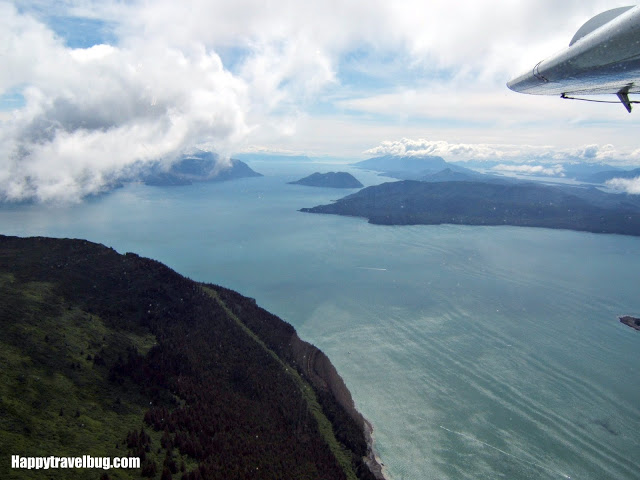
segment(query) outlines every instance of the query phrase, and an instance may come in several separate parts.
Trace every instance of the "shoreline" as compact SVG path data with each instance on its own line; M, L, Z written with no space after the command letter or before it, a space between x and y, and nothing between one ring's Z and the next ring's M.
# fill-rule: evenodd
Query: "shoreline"
M389 480L384 471L384 466L382 461L375 451L374 426L357 410L351 394L343 379L327 355L317 347L301 339L295 329L289 344L294 357L294 361L306 376L310 379L313 386L318 390L328 392L331 396L344 410L348 416L360 426L360 430L366 444L366 454L362 457L362 461L377 480ZM288 323L276 316L280 322Z
M375 450L375 445L374 428L370 421L363 417L364 421L364 431L368 448L366 460L365 462L372 474L379 480L389 480L389 477L385 473L386 468L382 460L377 454Z
M258 305L255 300L249 298L234 290L218 285L209 284L244 324L284 361L296 369L305 380L309 382L316 394L321 407L335 430L343 430L340 442L352 452L357 463L364 464L375 480L389 480L384 474L383 463L375 453L372 424L357 410L351 394L343 379L327 355L315 345L301 339L293 326L281 318Z

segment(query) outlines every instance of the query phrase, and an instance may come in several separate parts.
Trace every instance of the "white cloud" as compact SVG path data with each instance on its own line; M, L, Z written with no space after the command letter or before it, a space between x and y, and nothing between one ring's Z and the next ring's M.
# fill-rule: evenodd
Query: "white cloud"
M632 179L618 178L613 179L606 182L606 185L612 189L628 193L629 194L640 194L640 176Z
M441 156L450 158L454 157L458 157L466 159L495 159L497 155L501 157L508 146L502 146L504 150L500 150L497 146L478 144L453 144L446 141L435 141L423 139L412 139L404 138L398 141L384 141L378 146L364 152L370 155L420 156Z
M102 190L112 177L138 163L161 158L169 161L195 145L206 145L224 154L258 145L319 154L361 151L384 138L415 135L448 140L414 147L459 159L470 157L516 159L523 154L555 160L555 155L596 161L603 158L629 158L633 155L604 147L568 152L587 137L595 144L619 143L636 117L626 117L624 111L514 94L506 90L505 80L567 44L576 29L591 16L618 4L600 0L575 1L525 0L518 2L461 0L451 9L451 2L406 0L240 1L108 0L22 0L19 5L0 0L0 94L19 87L27 100L25 107L0 115L0 195L10 199L75 199ZM71 49L45 25L48 15L88 17L110 23L116 42L87 49ZM363 85L342 75L349 65L371 79L391 67L386 83L398 77L394 86ZM547 145L563 141L559 154L551 147L532 147L541 137ZM333 111L320 115L313 111L318 102L326 102ZM355 65L366 56L367 66ZM384 148L408 148L401 145L388 145Z
M505 173L512 173L530 175L557 176L564 176L564 169L562 165L547 166L539 165L514 165L500 164L492 167L492 170Z
M10 65L21 82L27 84L23 92L27 106L14 111L0 132L1 164L0 191L7 200L77 200L88 194L99 192L124 169L140 162L162 159L171 160L197 143L212 142L221 153L229 153L236 140L242 138L249 129L245 119L248 108L245 83L225 70L218 55L197 44L188 49L178 50L165 45L132 41L125 47L99 45L86 49L68 49L47 29L30 17L20 14L10 6L2 4L3 34L15 48L7 51L2 60L3 65ZM4 84L12 83L4 77Z
M487 144L453 143L440 140L414 139L405 138L395 141L384 141L379 145L364 152L369 155L425 156L434 155L441 156L447 160L459 161L478 160L508 161L518 163L534 161L540 161L545 163L582 161L592 163L607 161L614 164L626 164L638 160L638 150L630 151L619 150L610 144L601 146L593 144L577 148L560 148L548 145L506 144ZM530 165L524 166L514 166L500 165L502 170L521 171L521 173L538 167ZM532 173L541 173L547 175L560 173L561 165L550 166L546 165L542 169L550 169L549 173L541 171Z

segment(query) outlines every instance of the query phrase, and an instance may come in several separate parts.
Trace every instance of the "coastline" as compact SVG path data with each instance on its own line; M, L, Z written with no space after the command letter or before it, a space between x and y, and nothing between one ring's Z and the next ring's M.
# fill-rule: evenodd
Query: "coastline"
M299 337L294 327L282 319L259 306L252 300L235 291L224 287L211 285L230 307L235 315L282 359L296 368L304 379L308 380L315 391L323 409L335 427L339 426L347 430L351 429L351 435L340 439L345 446L361 457L361 461L368 469L376 480L389 480L384 474L382 462L375 452L375 443L372 424L356 409L351 393L327 355L318 348Z
M325 384L320 386L322 388L328 388L334 398L347 412L356 422L360 423L367 447L366 455L363 456L363 462L377 480L389 480L384 471L384 466L382 461L375 452L375 440L373 424L362 415L355 406L352 396L343 379L332 364L330 359L318 348L298 338L299 341L307 345L310 349L312 353L312 360L306 363L310 368L319 364L313 359L320 358L320 362L326 362L324 374L315 369L306 371L312 376L316 376ZM316 381L313 386L318 386Z
M366 419L364 419L364 432L367 439L368 450L367 459L365 462L375 477L380 480L390 480L385 473L386 470L381 458L375 453L375 441L373 425Z
M292 325L258 306L255 300L223 287L191 281L160 262L131 253L121 254L106 246L84 240L37 237L20 238L0 235L0 272L4 272L14 297L19 298L25 285L46 285L55 295L41 296L47 323L41 325L44 348L80 355L84 360L84 334L77 344L70 347L45 327L65 325L69 332L83 332L97 322L103 327L92 367L107 390L120 399L120 387L129 377L143 384L144 425L158 432L169 423L176 429L182 428L180 440L175 435L168 439L181 450L178 441L192 436L189 414L202 397L209 409L199 410L198 418L207 417L210 425L221 421L216 413L228 407L230 401L222 401L216 392L222 390L254 412L221 416L234 420L227 428L216 427L215 432L239 432L236 441L243 441L242 431L255 428L256 420L274 436L280 432L270 427L269 405L281 406L274 411L276 427L292 422L296 430L281 438L292 445L283 449L290 458L298 450L298 457L317 464L328 478L342 478L329 473L339 468L349 478L386 480L381 463L375 454L372 425L356 409L350 392L328 357L316 347L300 339ZM128 348L128 364L122 358L121 331L154 338L150 351ZM230 443L200 444L200 456L227 448ZM61 405L70 399L55 390L53 395ZM320 436L311 436L316 427L304 426L317 419ZM301 406L313 415L289 415ZM21 340L15 347L30 350L33 346ZM76 324L67 319L68 311L79 317ZM235 451L229 450L222 459L235 459ZM301 449L311 446L313 441L317 445L300 457ZM162 376L148 376L147 371L163 371ZM271 379L281 379L273 393ZM225 373L232 370L231 383L226 383ZM104 407L111 412L116 404L115 400ZM268 397L273 397L262 408L257 405ZM179 404L172 400L176 395L185 400ZM330 450L336 463L327 460ZM298 404L289 402L301 394ZM188 447L182 454L194 456ZM218 382L218 388L211 388L211 382ZM58 349L58 341L67 346ZM294 441L302 434L303 442ZM61 414L48 417L61 419ZM52 354L43 358L59 358ZM283 375L283 371L298 371Z
M327 405L326 393L340 406L348 417L358 425L359 431L366 445L366 449L361 459L375 480L389 480L385 474L383 462L375 452L374 426L356 409L351 393L327 355L320 349L299 337L294 327L284 320L259 306L254 300L230 289L209 284L225 301L230 303L232 312L255 334L284 361L289 362L298 370L302 377L309 381L318 396L323 409L331 410L334 405ZM330 415L325 412L334 427L344 427L343 422L331 420ZM353 450L352 445L344 445L349 449ZM240 306L239 300L247 301ZM288 337L283 343L283 336Z

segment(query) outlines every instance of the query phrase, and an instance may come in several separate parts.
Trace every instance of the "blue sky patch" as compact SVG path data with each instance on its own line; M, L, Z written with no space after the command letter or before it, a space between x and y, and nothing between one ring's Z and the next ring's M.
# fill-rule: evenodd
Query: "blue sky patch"
M10 111L24 107L25 103L25 99L21 92L21 87L14 87L1 94L0 95L0 111L5 112Z
M251 54L251 52L248 48L239 46L223 46L215 48L215 52L220 58L225 69L236 75L240 73L241 68L244 63Z
M44 19L49 27L59 36L64 39L66 45L71 48L89 48L95 45L104 44L114 45L116 41L112 23L100 20L80 17L58 16L51 16Z
M367 50L362 48L350 51L341 58L338 67L339 79L342 87L350 90L357 96L362 96L364 92L371 94L397 89L407 85L415 89L434 81L443 82L450 80L455 73L452 69L434 69L433 66L417 63L406 54L394 51Z

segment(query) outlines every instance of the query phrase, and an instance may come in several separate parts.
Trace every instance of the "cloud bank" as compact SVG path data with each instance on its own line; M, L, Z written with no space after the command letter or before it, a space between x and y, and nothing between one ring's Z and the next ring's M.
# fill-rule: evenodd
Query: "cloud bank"
M573 162L578 161L594 163L605 162L626 164L630 161L636 161L640 156L640 150L618 150L612 144L600 145L594 144L573 148L566 148L562 149L552 146L539 145L485 144L450 143L446 141L404 138L396 141L384 141L379 145L364 152L369 155L426 156L434 155L441 156L446 160L458 161L481 160L500 161L505 160L518 163L533 161L550 162ZM527 169L532 173L541 173L545 175L557 174L561 172L561 165L548 167L517 166L499 165L500 170L525 173ZM534 168L547 169L535 172Z
M461 0L454 9L444 0L421 2L413 0L328 0L321 2L242 0L234 2L218 0L129 0L66 0L60 3L46 0L0 1L0 200L73 201L104 190L120 175L154 160L169 163L196 146L215 151L224 158L233 152L260 149L263 145L299 151L327 149L324 153L335 154L334 145L347 144L346 131L361 139L357 152L387 136L385 129L398 129L397 114L412 118L447 119L450 134L462 122L484 123L475 136L494 132L493 124L510 125L521 107L507 96L505 81L566 43L583 20L613 5L601 0L576 1L526 0L515 2ZM477 158L519 159L523 151L538 158L570 157L570 152L554 152L552 148L512 145L492 139L492 143L429 142L384 144L379 149L414 153L423 150L460 159ZM55 34L55 22L62 17L71 27L76 19L105 32L100 43L72 49L63 34ZM592 146L574 154L591 161L615 157L605 146ZM10 108L1 100L17 93L25 100Z

